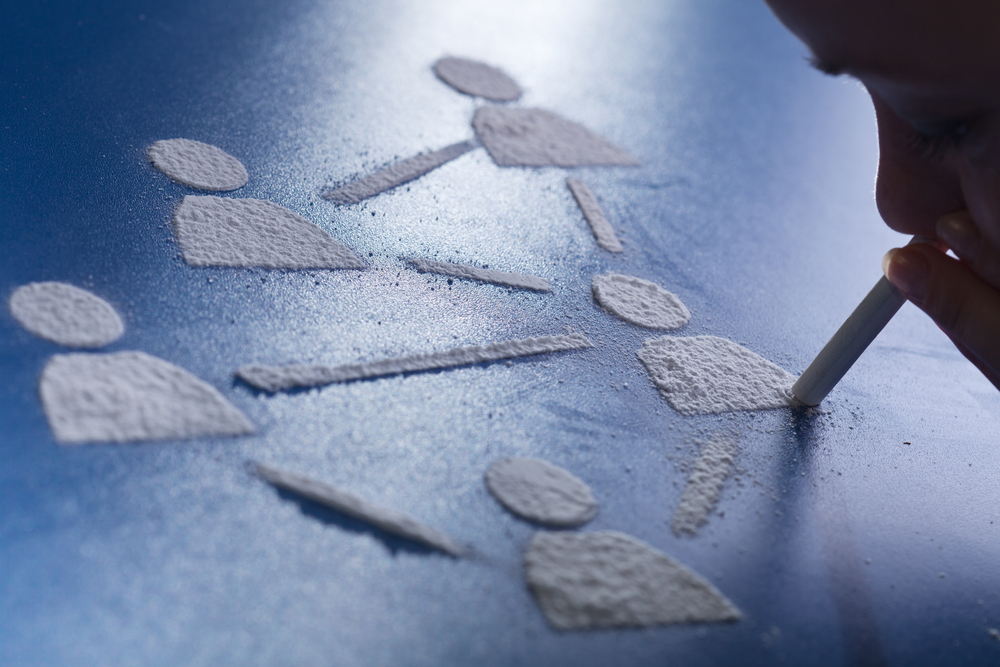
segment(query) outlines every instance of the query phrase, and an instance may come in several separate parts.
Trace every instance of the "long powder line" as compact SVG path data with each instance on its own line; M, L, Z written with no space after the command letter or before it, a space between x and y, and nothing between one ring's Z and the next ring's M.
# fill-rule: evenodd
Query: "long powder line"
M237 377L255 387L266 391L273 392L301 387L314 387L334 383L420 371L440 369L554 352L584 349L593 347L591 341L581 334L568 334L497 342L479 346L460 347L438 352L416 354L370 362L334 366L302 364L278 366L250 365L240 367L236 372Z
M441 274L466 279L505 285L518 288L544 292L551 292L551 284L543 278L526 274L511 273L495 270L423 259L414 258L406 261L420 272Z
M321 196L338 204L353 204L417 178L458 157L475 148L477 144L473 141L469 140L450 145L442 149L403 160L388 167L344 186L323 192Z

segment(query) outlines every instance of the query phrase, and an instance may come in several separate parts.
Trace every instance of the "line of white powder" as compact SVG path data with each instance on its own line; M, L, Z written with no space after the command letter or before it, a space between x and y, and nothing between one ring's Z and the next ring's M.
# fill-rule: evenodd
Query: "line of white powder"
M321 196L340 204L353 204L417 178L475 148L477 144L471 140L450 145L440 150L406 159L342 187L324 192Z
M279 366L249 365L237 369L236 375L249 384L260 389L271 392L301 387L313 387L333 383L419 371L431 370L540 354L589 348L594 345L582 334L569 334L490 343L485 345L454 348L444 351L418 354L364 363L347 364L336 366L302 364Z
M417 542L460 558L465 550L450 538L442 533L394 510L375 505L349 492L315 480L259 463L254 463L254 469L261 478L279 488L292 492L376 527L388 533Z
M595 196L586 184L579 179L567 178L566 183L574 196L585 218L588 222L599 246L611 252L622 252L623 248L614 231L604 214Z
M486 269L469 266L415 258L406 261L419 271L453 276L461 278L505 285L519 288L545 292L551 292L551 284L543 278L526 274L510 273L490 269Z
M727 435L719 434L703 445L701 454L693 466L685 489L672 519L672 528L675 534L695 535L699 527L706 523L709 515L717 505L724 483L735 463L736 445L735 439Z

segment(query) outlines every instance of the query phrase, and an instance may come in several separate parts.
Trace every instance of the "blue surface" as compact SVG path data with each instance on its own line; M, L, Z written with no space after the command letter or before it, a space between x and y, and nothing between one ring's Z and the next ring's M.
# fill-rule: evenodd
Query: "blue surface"
M801 47L758 2L707 0L634 3L258 2L38 3L8 7L0 31L0 209L0 291L36 280L63 280L92 290L119 309L128 331L107 350L140 349L178 364L218 387L260 427L251 438L68 447L55 445L36 395L38 374L58 347L31 336L3 308L0 318L0 663L7 665L743 664L997 664L1000 648L987 629L1000 626L998 394L917 310L907 305L828 399L826 415L787 410L716 417L681 417L660 398L633 353L650 334L595 308L588 289L593 274L614 270L654 280L681 296L694 317L676 336L706 333L730 338L798 373L879 277L880 255L902 239L881 225L871 195L877 152L871 105L858 85L810 72ZM551 631L524 585L521 558L534 527L503 512L481 483L487 464L501 455L537 455L567 468L592 485L602 510L584 530L615 529L640 537L708 577L746 613L741 623L568 634ZM195 269L183 263L168 222L185 189L153 169L143 155L150 142L173 136L207 141L237 156L250 170L249 185L227 196L267 198L307 216L367 259L368 272ZM355 206L334 207L317 193L398 159L468 138L476 102L439 83L429 66L442 54L469 55L501 66L526 89L521 105L547 108L584 124L636 155L641 168L500 169L479 149L406 186ZM363 360L566 330L584 331L598 345L591 351L346 384L296 394L257 394L231 377L241 363ZM411 546L271 489L245 471L247 459L265 461L341 485L418 517L476 548L476 558L458 561ZM722 429L738 434L740 474L727 483L718 511L696 538L676 538L668 528L699 439ZM554 294L535 294L414 273L402 256L420 256L536 273L554 282ZM563 180L571 173L588 181L626 245L621 257L598 250Z

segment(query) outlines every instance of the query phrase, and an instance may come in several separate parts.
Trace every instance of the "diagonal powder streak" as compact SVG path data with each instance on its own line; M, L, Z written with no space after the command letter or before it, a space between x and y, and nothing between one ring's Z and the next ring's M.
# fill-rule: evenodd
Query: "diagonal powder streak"
M353 204L419 177L475 148L477 144L471 140L450 145L439 150L406 159L342 187L325 191L321 196L338 204Z
M590 226L595 239L599 246L608 251L617 253L622 252L623 248L612 227L608 221L595 196L588 186L581 180L567 177L566 182L583 214Z
M717 505L726 479L735 463L736 443L732 437L720 434L704 444L700 457L694 462L686 487L672 519L672 530L678 537L682 534L695 535L699 527L706 523L709 515Z
M420 523L408 516L391 509L376 505L345 490L299 475L259 463L253 463L257 475L274 486L296 494L376 527L388 533L417 542L460 558L465 550L450 538L436 530Z
M240 367L236 372L237 377L255 387L266 391L273 392L301 387L314 387L334 383L413 372L447 368L554 352L584 349L593 347L592 342L580 333L495 342L479 346L460 347L438 352L424 353L362 363L347 364L336 366L302 364L279 366L251 365Z

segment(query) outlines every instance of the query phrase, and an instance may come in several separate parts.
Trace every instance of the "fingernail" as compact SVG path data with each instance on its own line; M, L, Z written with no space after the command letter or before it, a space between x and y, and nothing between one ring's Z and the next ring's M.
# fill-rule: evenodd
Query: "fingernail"
M926 297L930 276L930 266L926 260L919 252L898 248L889 251L884 257L882 263L882 268L889 281L904 293L907 297L916 302L922 302Z
M954 252L958 257L968 262L974 262L979 252L980 244L980 235L968 212L960 212L944 216L936 222L936 233Z

